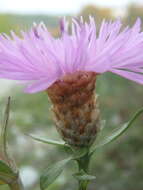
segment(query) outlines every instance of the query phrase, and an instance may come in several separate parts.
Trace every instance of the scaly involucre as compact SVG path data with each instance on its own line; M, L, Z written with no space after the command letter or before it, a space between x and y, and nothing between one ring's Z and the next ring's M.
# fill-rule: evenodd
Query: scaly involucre
M78 71L91 71L100 74L106 72L111 72L141 84L143 84L143 77L142 73L143 69L143 32L141 32L141 22L139 18L131 28L127 27L123 29L120 20L113 22L109 22L103 21L98 33L93 17L89 17L89 23L83 22L82 17L80 20L72 19L71 32L70 34L68 24L64 19L60 21L61 36L58 38L54 38L48 31L44 24L34 25L30 31L27 32L21 31L21 37L19 37L13 32L11 32L11 38L5 34L0 34L0 78L2 78L23 81L27 84L25 91L29 93L34 93L45 90L49 87L56 81L61 80L65 75L77 72Z

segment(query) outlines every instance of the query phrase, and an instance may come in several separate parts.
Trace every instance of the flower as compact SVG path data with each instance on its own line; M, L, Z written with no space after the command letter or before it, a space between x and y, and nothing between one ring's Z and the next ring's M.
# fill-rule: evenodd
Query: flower
M113 22L107 22L103 20L99 32L97 32L96 26L93 18L89 17L90 23L84 23L81 17L81 20L73 19L70 35L68 31L69 30L68 23L65 19L61 20L60 26L61 30L61 38L53 38L48 31L44 24L34 25L31 30L27 32L21 31L21 37L19 37L13 32L11 32L11 38L5 34L0 34L0 78L22 81L27 84L25 91L29 93L34 93L45 90L51 86L55 81L60 80L66 75L80 71L94 72L100 74L107 72L111 72L138 83L143 84L143 77L142 73L143 61L143 55L142 51L143 47L143 32L141 32L141 20L138 18L135 24L131 28L127 27L123 30L120 20Z
M34 25L29 32L21 32L21 37L19 37L13 32L11 32L11 38L5 34L0 36L0 78L12 79L22 81L27 85L25 91L29 93L35 93L41 91L46 91L48 94L53 104L53 110L56 126L63 139L70 145L78 147L90 146L94 141L100 128L100 113L97 96L95 92L95 84L97 76L106 72L111 72L141 84L143 84L143 32L141 32L141 22L138 18L132 28L127 27L123 30L120 20L113 22L107 22L103 20L99 31L97 31L94 20L91 16L89 19L89 23L84 23L82 17L80 20L74 19L72 21L71 31L65 19L61 20L60 24L61 34L61 38L53 38L48 31L44 24Z

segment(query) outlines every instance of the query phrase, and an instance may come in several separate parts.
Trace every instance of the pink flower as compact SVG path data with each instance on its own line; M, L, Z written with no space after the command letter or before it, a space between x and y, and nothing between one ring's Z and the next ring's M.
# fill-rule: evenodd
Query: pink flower
M141 22L139 18L132 28L126 27L125 29L121 29L122 25L120 20L113 22L107 22L103 21L98 34L97 33L96 26L93 18L91 16L88 23L84 23L82 19L80 20L73 19L71 28L72 30L71 34L67 31L69 30L68 23L63 19L60 24L61 32L61 38L53 38L43 23L33 26L29 32L21 32L22 38L17 36L14 32L11 32L11 38L5 34L1 34L0 39L0 78L22 81L26 83L27 86L25 90L29 93L34 93L45 90L58 80L62 80L65 75L75 73L78 71L94 72L100 74L107 72L111 72L138 83L143 84L143 32L141 32Z

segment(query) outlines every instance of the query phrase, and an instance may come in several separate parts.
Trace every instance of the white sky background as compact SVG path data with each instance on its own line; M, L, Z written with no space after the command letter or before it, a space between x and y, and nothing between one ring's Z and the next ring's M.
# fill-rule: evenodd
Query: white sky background
M82 7L88 4L93 4L106 7L117 8L123 8L130 3L134 2L143 4L143 0L0 0L0 12L4 12L24 13L41 13L46 14L44 13L51 14L55 14L78 13Z

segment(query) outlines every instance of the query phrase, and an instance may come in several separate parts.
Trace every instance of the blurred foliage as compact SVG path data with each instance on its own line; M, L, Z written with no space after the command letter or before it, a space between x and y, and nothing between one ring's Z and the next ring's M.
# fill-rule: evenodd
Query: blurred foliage
M12 100L11 117L10 124L11 128L9 138L9 140L12 152L20 169L23 178L27 184L26 189L33 190L39 190L38 179L41 171L50 164L60 160L66 157L64 150L51 145L46 145L41 143L35 142L24 134L31 133L44 137L49 137L57 140L59 137L52 120L52 115L50 111L51 106L46 93L30 94L24 94L21 89L13 86L5 96L1 96L0 105L0 115L2 115L7 96L12 95ZM143 190L143 182L142 178L143 174L143 151L142 147L143 143L143 117L141 117L139 121L124 135L120 139L97 152L93 157L91 165L91 174L98 176L95 183L91 184L89 190L93 190L97 189L104 190ZM105 130L109 131L114 128L127 121L135 111L143 106L143 100L142 98L143 90L142 86L135 84L135 83L109 73L108 73L98 77L96 90L99 95L100 103L102 118L106 120L106 126ZM12 28L17 30L20 28L28 28L33 21L39 22L40 20L44 20L52 32L56 35L58 34L57 25L58 21L58 17L31 15L26 16L22 15L0 15L1 32L8 32ZM54 184L49 187L49 190L71 190L75 189L75 179L71 180L71 173L77 169L71 164L69 164L67 169L63 174ZM98 24L105 17L108 19L113 18L111 9L103 9L89 5L81 10L78 16L82 15L85 20L88 18L88 15L94 15ZM124 19L127 24L132 24L138 15L143 19L143 7L135 5L132 5L128 8L126 16ZM1 186L0 190L8 190L6 186Z
M86 6L80 11L79 16L83 16L83 19L86 21L90 20L89 19L89 15L93 16L95 18L97 27L99 27L99 25L104 18L107 18L105 19L109 20L113 18L112 11L111 9L107 8L100 8L93 5L88 5Z
M0 32L9 32L9 30L11 30L14 26L14 24L10 16L8 15L6 15L0 14Z
M142 20L143 18L143 5L132 4L128 6L127 12L127 16L125 18L126 23L130 24L134 23L137 18L140 17Z
M45 23L48 27L51 32L55 35L59 32L57 28L59 21L58 17L54 16L46 15L24 15L8 14L2 15L4 14L0 14L0 32L2 32L9 33L11 29L12 30L17 31L17 32L21 30L22 29L27 30L31 27L34 22L38 23L37 24L41 22L41 21Z

